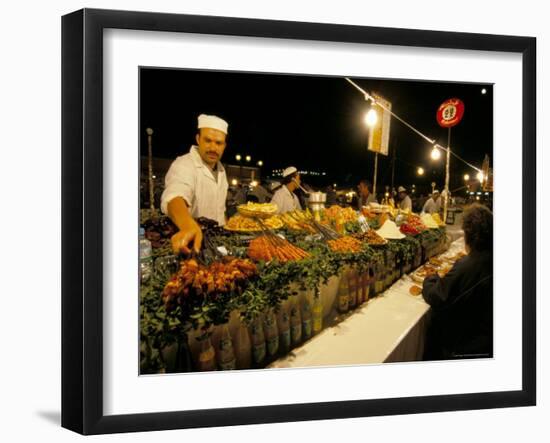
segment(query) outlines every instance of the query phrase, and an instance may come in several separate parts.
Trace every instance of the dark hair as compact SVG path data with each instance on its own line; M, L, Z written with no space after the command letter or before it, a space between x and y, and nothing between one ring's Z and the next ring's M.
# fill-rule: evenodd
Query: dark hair
M371 182L367 179L360 179L358 185L362 184L368 188L369 192L372 192L372 187Z
M483 251L492 249L493 243L493 213L485 206L477 203L471 205L465 210L463 218L463 228L465 236L465 242L473 251Z

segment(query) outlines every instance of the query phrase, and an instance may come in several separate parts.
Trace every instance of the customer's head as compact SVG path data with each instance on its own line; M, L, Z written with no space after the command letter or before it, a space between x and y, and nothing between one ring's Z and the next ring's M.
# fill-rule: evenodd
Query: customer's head
M286 185L289 190L294 191L299 187L301 183L300 179L300 175L296 167L290 166L283 171L282 178L283 185Z
M465 243L471 251L476 251L478 252L492 249L493 243L493 214L487 207L479 204L473 204L465 210L463 218L463 228L465 236Z
M371 192L371 184L369 180L365 179L361 179L358 184L358 190L361 197L366 199L369 195Z

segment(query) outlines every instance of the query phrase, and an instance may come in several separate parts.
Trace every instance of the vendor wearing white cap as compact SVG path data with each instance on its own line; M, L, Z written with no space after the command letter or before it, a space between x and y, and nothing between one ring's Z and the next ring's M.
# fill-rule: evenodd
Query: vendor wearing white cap
M412 212L412 202L410 198L407 194L407 190L402 186L398 186L398 193L399 201L398 205L399 209L406 211Z
M438 213L441 207L441 200L439 192L439 190L435 189L430 197L425 203L422 209L422 213L430 213L428 214Z
M295 167L292 166L287 168L283 171L283 185L276 190L271 200L271 202L276 204L278 208L278 213L282 213L297 210L301 210L301 206L298 198L294 192L300 185L300 175Z
M196 136L197 146L193 145L188 153L177 158L171 165L165 177L165 187L161 199L161 210L171 218L180 231L172 237L172 246L175 253L182 251L186 253L190 252L189 244L193 243L193 248L196 252L200 251L202 240L202 231L194 219L200 217L205 217L216 221L221 225L225 224L225 205L228 187L225 170L220 161L226 146L226 138L228 130L228 123L217 116L200 114L198 118L198 132Z

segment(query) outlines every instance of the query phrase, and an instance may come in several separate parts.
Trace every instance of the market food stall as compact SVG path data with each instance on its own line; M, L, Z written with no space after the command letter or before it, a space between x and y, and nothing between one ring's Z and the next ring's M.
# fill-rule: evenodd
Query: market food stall
M199 256L177 258L171 255L167 242L172 231L167 220L142 220L146 235L156 241L154 271L141 285L141 373L152 373L275 367L294 367L418 360L421 356L428 307L417 293L413 296L408 290L415 284L421 284L422 277L433 272L446 273L463 246L459 241L454 243L447 258L432 258L448 249L450 243L440 219L423 217L379 205L366 207L359 213L350 208L335 206L276 215L274 205L250 203L239 208L239 212L223 228L207 220L200 220L204 234L204 248Z

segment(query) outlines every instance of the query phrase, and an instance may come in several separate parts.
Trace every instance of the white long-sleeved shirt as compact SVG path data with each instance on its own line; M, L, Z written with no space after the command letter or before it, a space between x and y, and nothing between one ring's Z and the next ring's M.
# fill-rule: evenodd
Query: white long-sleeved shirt
M177 158L171 165L165 177L165 187L161 199L161 211L167 215L167 205L174 197L182 197L186 202L193 218L204 217L217 221L221 225L225 225L225 208L228 186L225 170L219 161L216 166L217 174L213 173L211 169L202 161L197 146L193 145L188 153Z
M422 212L431 214L437 212L438 212L438 210L436 202L430 197L425 203L422 209Z
M278 208L278 213L282 213L291 211L296 210L301 210L301 206L298 197L288 189L286 185L284 185L275 191L270 203L275 203Z
M399 203L399 209L403 210L407 210L412 211L412 203L411 199L407 194Z

